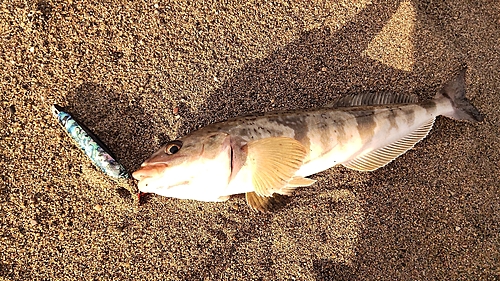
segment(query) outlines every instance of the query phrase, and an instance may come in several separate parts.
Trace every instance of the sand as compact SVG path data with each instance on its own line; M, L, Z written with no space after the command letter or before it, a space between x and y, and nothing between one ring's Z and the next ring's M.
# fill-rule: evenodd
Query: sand
M500 6L498 1L317 1L283 1L223 4L212 2L184 4L149 1L87 1L5 1L0 4L0 277L5 280L500 280L499 118L500 114ZM468 68L466 77L468 96L486 117L482 123L474 124L439 117L428 138L397 160L374 172L364 173L336 167L311 177L319 181L311 187L300 188L285 207L272 213L255 213L239 195L224 203L209 203L150 196L139 206L134 183L113 181L97 170L61 129L48 110L54 102L66 107L104 141L131 172L163 143L209 123L253 112L318 107L347 94L373 92L404 92L428 99L465 63Z

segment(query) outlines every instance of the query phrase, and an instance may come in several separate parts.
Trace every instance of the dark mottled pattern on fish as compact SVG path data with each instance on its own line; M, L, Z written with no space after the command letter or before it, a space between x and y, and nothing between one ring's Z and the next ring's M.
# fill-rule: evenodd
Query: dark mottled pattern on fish
M201 130L213 130L225 132L238 136L247 141L256 140L269 137L291 137L301 142L310 153L305 162L320 158L326 157L333 161L345 161L347 156L342 156L345 151L372 149L376 147L383 147L425 124L436 117L433 113L438 111L438 106L442 108L449 107L449 101L443 100L438 104L436 100L412 104L399 104L345 107L336 108L330 107L297 111L272 112L256 116L250 116L242 117L215 124L210 125Z
M436 110L437 110L437 106L435 101L433 100L427 100L425 101L420 103L419 105L423 107L427 112L429 114L435 114Z
M401 108L403 115L406 119L407 126L408 125L410 125L414 123L415 121L415 110L413 108L405 107L406 108Z
M397 119L397 113L394 108L390 108L388 111L388 113L387 117L390 123L390 127L396 129L400 126L397 125L396 117Z
M306 149L310 149L310 140L308 136L309 130L309 126L307 121L306 123L306 118L310 115L306 114L305 116L296 115L284 116L279 116L275 122L284 126L291 128L294 132L294 138L300 142L304 145Z
M362 141L366 142L372 139L375 133L375 129L377 125L375 118L375 111L371 110L367 110L365 111L358 112L356 116L357 126Z

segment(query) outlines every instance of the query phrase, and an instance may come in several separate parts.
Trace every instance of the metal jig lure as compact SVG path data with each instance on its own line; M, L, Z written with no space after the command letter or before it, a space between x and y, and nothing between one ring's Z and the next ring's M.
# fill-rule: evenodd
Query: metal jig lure
M93 164L109 176L118 179L128 179L129 175L125 168L117 161L115 156L103 142L85 126L80 122L78 122L75 118L65 111L63 107L54 104L52 108L52 112L54 116L59 122L68 135L72 138L91 160Z

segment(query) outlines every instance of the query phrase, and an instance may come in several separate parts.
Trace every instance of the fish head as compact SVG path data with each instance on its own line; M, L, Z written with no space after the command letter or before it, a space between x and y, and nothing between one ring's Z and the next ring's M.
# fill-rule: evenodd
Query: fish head
M141 168L133 173L133 177L139 181L138 187L141 192L155 193L160 195L184 199L200 199L196 197L202 195L197 190L205 191L210 186L214 186L225 187L228 183L231 172L231 144L230 137L227 133L213 132L215 133L195 134L189 135L183 138L169 142L163 146L141 165Z

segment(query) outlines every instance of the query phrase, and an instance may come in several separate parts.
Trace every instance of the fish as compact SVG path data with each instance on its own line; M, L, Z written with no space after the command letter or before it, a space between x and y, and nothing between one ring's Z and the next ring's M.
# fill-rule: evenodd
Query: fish
M78 121L62 107L56 104L54 104L51 109L53 115L65 131L76 143L97 168L99 168L102 172L111 177L117 179L128 179L130 176L124 166L119 163L114 155L108 147L91 131L82 123Z
M381 93L350 95L339 99L333 104L318 108L290 111L280 111L240 117L208 125L185 136L167 143L149 157L132 175L137 181L140 192L151 193L174 198L213 202L225 201L235 194L244 194L248 204L253 210L268 211L279 205L281 198L291 195L299 187L310 186L317 181L307 177L340 164L355 171L373 171L386 165L410 149L427 136L438 116L443 116L458 120L481 122L484 118L465 96L465 67L445 84L432 99L419 102L416 98L410 95Z

